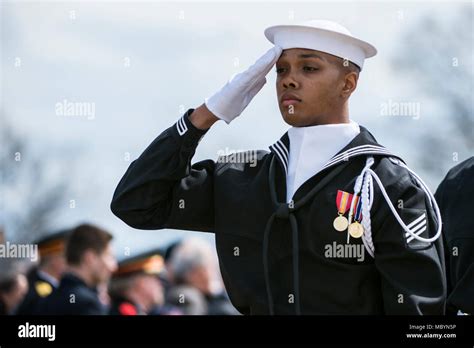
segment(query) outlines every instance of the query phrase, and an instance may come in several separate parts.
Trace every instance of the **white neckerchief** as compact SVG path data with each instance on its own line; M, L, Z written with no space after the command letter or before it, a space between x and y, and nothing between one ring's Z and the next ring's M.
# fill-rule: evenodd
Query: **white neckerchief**
M287 179L287 203L291 200L294 194L302 184L321 170L326 163L360 133L360 129L358 124L351 120L350 123L333 124L304 127L293 127L288 130L288 134L290 142L289 161L289 165Z

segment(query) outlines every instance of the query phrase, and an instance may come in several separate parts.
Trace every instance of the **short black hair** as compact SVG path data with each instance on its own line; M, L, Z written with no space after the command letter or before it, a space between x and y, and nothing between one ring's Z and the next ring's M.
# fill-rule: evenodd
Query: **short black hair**
M107 246L113 237L110 233L99 227L89 224L81 224L73 229L67 240L66 247L66 260L69 265L80 265L83 256L87 250L92 250L98 254L102 253L107 247Z
M342 65L342 70L344 73L348 73L353 72L357 73L358 76L361 70L359 66L352 62L346 59L341 58L337 59L340 61L340 65Z

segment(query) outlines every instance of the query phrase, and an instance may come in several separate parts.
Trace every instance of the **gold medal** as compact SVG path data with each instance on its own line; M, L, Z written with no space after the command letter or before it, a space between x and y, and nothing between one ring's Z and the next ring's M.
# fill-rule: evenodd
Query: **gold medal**
M363 235L364 231L364 229L362 225L359 222L355 221L349 225L348 231L350 235L354 238L359 238Z
M348 226L348 222L347 218L341 215L337 216L339 217L336 217L333 223L333 226L336 230L341 232L346 230Z

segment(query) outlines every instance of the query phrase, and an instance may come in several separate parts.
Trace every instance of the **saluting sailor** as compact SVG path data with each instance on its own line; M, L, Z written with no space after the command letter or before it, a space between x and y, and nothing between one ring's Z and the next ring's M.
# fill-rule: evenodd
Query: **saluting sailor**
M444 314L446 286L440 239L441 221L439 210L429 190L420 178L407 167L402 159L378 143L369 131L349 118L348 100L356 88L365 59L376 55L376 49L368 43L353 37L345 27L330 21L314 20L295 25L279 25L265 29L265 35L274 46L245 71L235 77L197 109L190 109L172 126L159 135L129 167L117 187L111 205L112 211L127 224L137 229L183 229L215 233L221 272L232 303L243 314ZM198 143L211 126L219 119L229 123L241 113L266 82L266 75L276 63L276 87L279 106L284 120L292 127L266 151L256 151L256 163L234 163L226 157L190 164ZM349 257L346 252L351 246L361 248L364 257Z

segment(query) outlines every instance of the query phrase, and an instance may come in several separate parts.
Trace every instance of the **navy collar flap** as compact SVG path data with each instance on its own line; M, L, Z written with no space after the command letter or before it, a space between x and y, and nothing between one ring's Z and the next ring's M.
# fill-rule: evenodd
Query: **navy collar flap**
M347 145L329 160L325 165L322 170L336 165L349 160L354 157L364 155L378 155L397 158L403 162L403 159L393 154L383 146L377 143L377 142L373 135L364 127L360 125L360 133ZM290 142L288 132L285 132L282 137L273 144L269 146L270 151L274 153L283 169L286 175L288 171Z

